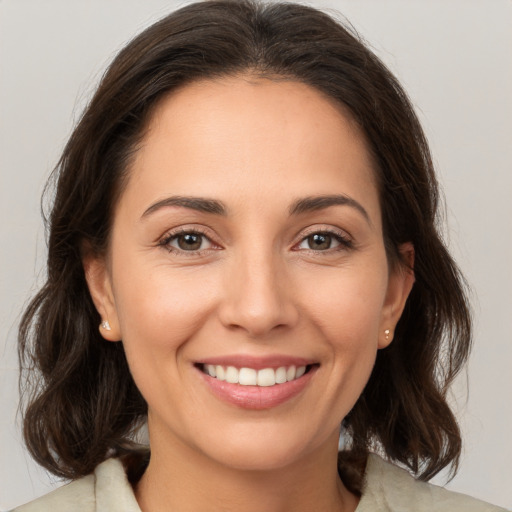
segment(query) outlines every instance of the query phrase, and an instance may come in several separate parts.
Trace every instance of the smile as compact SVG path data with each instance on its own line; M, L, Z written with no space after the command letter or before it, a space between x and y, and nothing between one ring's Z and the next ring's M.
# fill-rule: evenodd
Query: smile
M271 408L284 404L308 389L312 380L320 365L316 362L300 358L283 356L257 358L246 356L226 356L205 360L194 365L202 381L213 394L222 401L240 408L258 410Z
M238 384L242 386L252 386L269 387L293 381L303 376L306 372L308 366L297 366L293 365L274 368L268 368L256 369L248 367L237 368L234 366L227 366L208 364L203 364L201 370L211 377L233 384Z

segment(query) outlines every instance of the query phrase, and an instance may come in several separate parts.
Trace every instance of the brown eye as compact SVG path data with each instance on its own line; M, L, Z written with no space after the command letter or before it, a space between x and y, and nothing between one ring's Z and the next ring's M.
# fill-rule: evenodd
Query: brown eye
M186 232L175 234L166 239L162 244L172 251L176 251L191 252L209 249L212 247L212 242L204 235L200 233L191 231L192 232Z
M177 237L178 247L183 250L199 250L202 244L202 235L194 234L190 233L188 234L181 235Z
M301 242L298 244L297 249L302 250L308 250L312 251L325 252L334 250L351 249L353 245L352 241L341 233L325 231L318 231L303 238Z
M332 236L326 233L317 233L307 237L307 241L309 249L318 250L325 250L331 248L332 240Z

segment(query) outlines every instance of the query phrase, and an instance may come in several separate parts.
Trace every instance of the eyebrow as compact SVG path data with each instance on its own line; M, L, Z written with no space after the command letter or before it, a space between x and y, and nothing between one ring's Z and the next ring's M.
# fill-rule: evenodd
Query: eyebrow
M187 208L207 213L226 216L227 210L223 203L217 200L197 197L171 196L155 203L145 210L141 217L143 218L164 207L175 206Z
M356 200L348 196L341 194L329 195L313 196L299 199L290 206L290 215L297 215L308 212L315 211L338 205L351 207L358 211L366 220L370 225L372 224L368 213L364 207Z
M297 200L289 207L289 214L292 216L319 210L338 205L351 207L357 210L367 221L371 225L370 217L364 207L354 199L348 196L341 194L335 195L326 195L305 197ZM227 207L220 201L213 199L198 197L176 196L170 196L153 204L144 211L142 218L146 217L151 214L162 208L172 206L182 207L206 213L225 216L227 215Z

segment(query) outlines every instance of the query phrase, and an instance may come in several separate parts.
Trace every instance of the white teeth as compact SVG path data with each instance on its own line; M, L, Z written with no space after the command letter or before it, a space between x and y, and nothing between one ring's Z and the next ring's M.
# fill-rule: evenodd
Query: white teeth
M295 379L296 370L295 366L288 367L286 376L287 377L287 381L291 381Z
M225 380L230 383L238 383L239 381L239 373L238 369L232 366L228 366L226 370L225 375Z
M253 369L249 368L241 368L239 372L239 384L244 385L257 385L257 371Z
M257 385L260 386L264 386L266 387L275 385L276 381L275 380L275 372L274 370L270 368L266 368L258 371L257 380Z
M267 387L292 381L301 377L306 371L306 366L297 367L293 365L286 367L280 367L276 369L270 368L266 368L259 370L245 367L238 369L232 366L223 367L222 365L212 365L208 364L203 366L203 371L210 376L229 383L244 385Z
M216 368L216 375L219 380L225 380L225 372L223 367L219 365L218 365L214 368Z
M287 381L286 371L286 367L281 367L276 370L275 375L275 382L279 384L284 383Z

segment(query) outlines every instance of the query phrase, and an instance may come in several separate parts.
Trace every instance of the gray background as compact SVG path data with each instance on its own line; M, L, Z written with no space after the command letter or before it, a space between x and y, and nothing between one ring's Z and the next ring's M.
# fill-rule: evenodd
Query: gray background
M475 345L468 371L456 383L452 395L466 437L460 472L448 487L512 508L512 399L512 227L512 2L508 0L325 0L312 2L317 7L338 9L352 22L401 80L412 97L429 138L447 200L447 238L455 256L472 285L476 324ZM38 203L46 177L54 165L73 126L108 61L136 33L183 2L156 0L0 0L0 411L0 510L5 510L48 491L59 482L39 470L22 447L17 409L17 362L15 352L16 328L21 308L35 289L43 268L45 256L44 234Z

